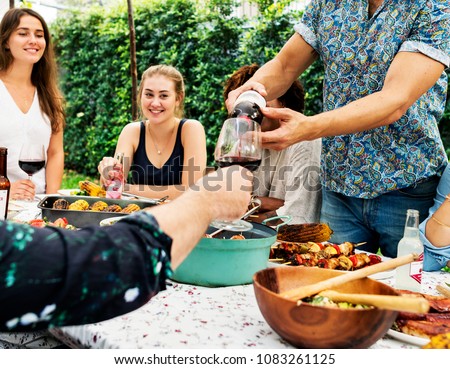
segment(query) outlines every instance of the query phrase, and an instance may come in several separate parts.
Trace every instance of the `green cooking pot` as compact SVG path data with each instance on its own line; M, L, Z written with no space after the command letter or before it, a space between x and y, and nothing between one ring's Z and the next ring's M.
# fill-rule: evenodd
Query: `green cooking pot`
M174 272L172 279L179 282L196 285L213 287L239 285L252 283L253 275L258 271L266 268L271 247L276 241L278 231L264 224L270 221L281 218L286 220L276 228L289 222L291 218L287 216L268 218L261 224L253 222L253 229L243 232L223 231L214 238L203 238ZM241 240L229 239L235 234L241 234L246 238ZM217 229L210 227L206 233L210 234Z

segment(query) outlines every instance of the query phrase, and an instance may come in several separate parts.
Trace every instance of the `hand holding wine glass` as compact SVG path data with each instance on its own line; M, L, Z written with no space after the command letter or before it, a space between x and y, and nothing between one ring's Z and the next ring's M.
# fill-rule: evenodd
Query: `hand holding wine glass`
M28 175L28 180L32 182L32 176L39 171L45 167L46 159L45 145L28 141L23 144L19 155L19 159L18 163L20 168Z

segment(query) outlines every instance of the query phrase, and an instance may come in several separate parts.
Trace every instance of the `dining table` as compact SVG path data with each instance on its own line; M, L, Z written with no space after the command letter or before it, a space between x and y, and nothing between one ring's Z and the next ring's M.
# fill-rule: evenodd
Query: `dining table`
M71 348L124 349L293 349L293 346L278 335L265 320L258 306L252 284L218 287L208 287L185 284L168 279L166 289L160 292L141 308L113 319L92 324L52 328L47 333L53 338ZM387 334L372 345L369 349L417 349L423 346L427 340L389 330ZM422 281L422 293L440 295L436 287L450 281L450 273L443 271L423 272ZM36 202L30 202L18 209L12 206L11 220L25 221L41 216ZM379 277L381 282L394 286L394 272ZM0 333L0 340L4 334ZM268 267L274 266L268 263Z

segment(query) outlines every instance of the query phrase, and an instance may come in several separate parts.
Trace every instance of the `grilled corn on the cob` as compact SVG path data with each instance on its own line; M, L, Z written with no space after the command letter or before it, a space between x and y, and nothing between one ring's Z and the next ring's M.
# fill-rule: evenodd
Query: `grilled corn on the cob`
M122 211L124 213L132 213L141 210L141 209L138 205L134 204L130 204L123 208Z
M294 242L324 242L329 240L333 232L327 224L323 223L306 223L304 224L284 225L279 228L277 237L279 241Z
M84 180L86 181L80 181L79 183L79 187L81 190L86 192L89 196L98 197L104 197L106 196L106 192L101 186L94 183L90 181Z
M102 201L96 201L90 206L89 210L96 211L104 211L108 206L108 204L106 202Z
M89 205L87 201L83 200L78 200L70 204L68 209L71 210L87 210L89 207Z
M116 204L111 204L113 205L109 205L104 211L109 212L122 212L122 210L121 206L120 206Z

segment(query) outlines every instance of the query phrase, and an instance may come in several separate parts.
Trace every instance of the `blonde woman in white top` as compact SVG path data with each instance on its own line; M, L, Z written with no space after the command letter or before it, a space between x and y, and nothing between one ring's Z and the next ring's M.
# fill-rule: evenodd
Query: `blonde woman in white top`
M14 199L33 198L36 193L54 193L60 188L64 167L63 130L65 123L62 95L57 85L57 70L49 30L43 18L33 10L25 8L13 8L6 12L0 24L0 129L2 133L0 137L0 146L8 148L7 175L12 183L10 196ZM18 161L20 150L23 142L30 138L36 142L41 142L46 150L46 168L35 174L32 181L27 179L27 174L19 168Z

